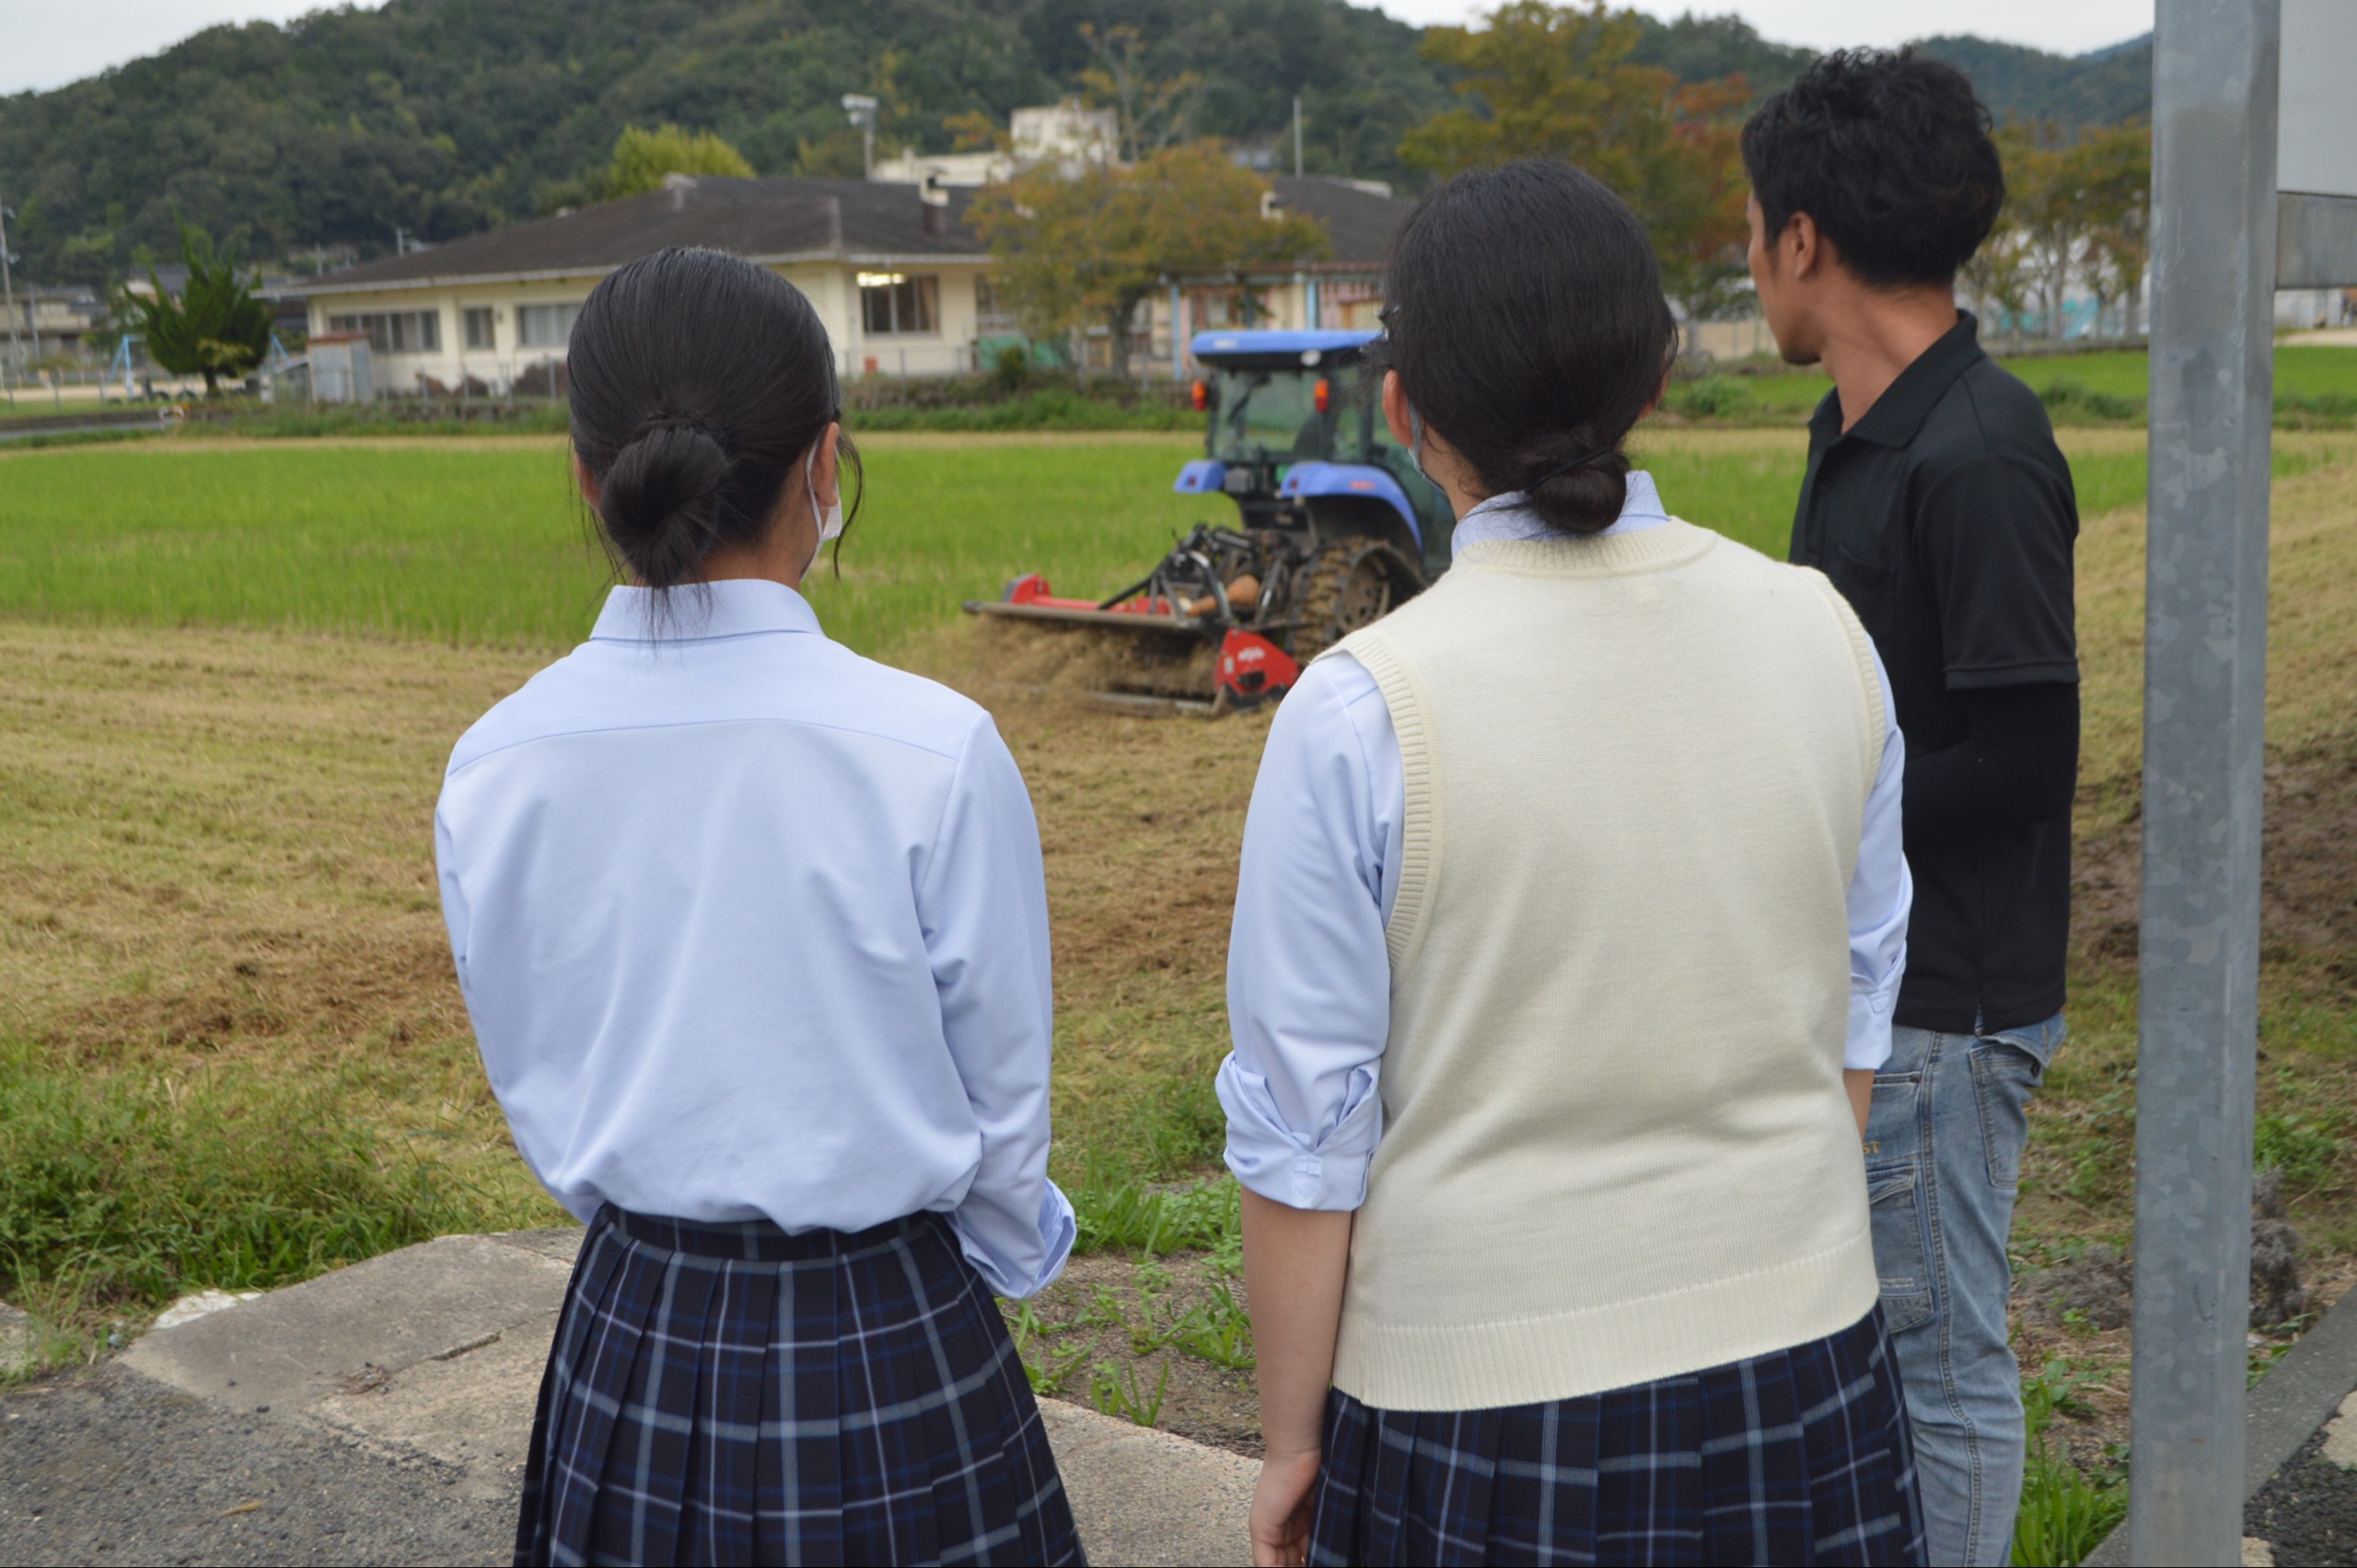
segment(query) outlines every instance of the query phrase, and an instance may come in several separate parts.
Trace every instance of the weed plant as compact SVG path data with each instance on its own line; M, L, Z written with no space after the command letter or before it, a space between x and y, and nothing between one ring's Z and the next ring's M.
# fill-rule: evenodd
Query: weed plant
M1091 1371L1090 1401L1100 1412L1128 1420L1137 1425L1150 1428L1157 1424L1172 1371L1167 1358L1161 1365L1159 1378L1152 1394L1144 1393L1135 1363L1118 1368L1109 1363L1098 1363Z
M1078 1219L1075 1250L1084 1253L1116 1248L1157 1256L1186 1250L1215 1250L1240 1237L1240 1188L1231 1177L1178 1189L1156 1189L1136 1180L1109 1180L1093 1169L1070 1193Z
M2075 1467L2054 1427L2057 1416L2089 1414L2080 1397L2096 1384L2096 1376L2056 1360L2049 1363L2038 1376L2024 1378L2023 1392L2027 1443L2023 1493L2018 1513L2012 1562L2019 1568L2074 1568L2126 1516L2125 1468L2115 1458L2096 1473Z

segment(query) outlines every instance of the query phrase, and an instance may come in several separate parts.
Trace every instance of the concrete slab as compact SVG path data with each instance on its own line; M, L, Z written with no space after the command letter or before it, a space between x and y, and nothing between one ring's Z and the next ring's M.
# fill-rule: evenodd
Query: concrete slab
M1059 1400L1042 1400L1039 1405L1090 1562L1151 1568L1182 1564L1232 1565L1251 1563L1247 1518L1260 1466L1253 1460Z
M133 1369L169 1386L248 1411L296 1410L428 1360L491 1342L505 1330L556 1310L568 1274L565 1262L483 1237L450 1237L402 1249L143 1337L122 1358Z
M470 1495L513 1495L520 1489L530 1426L558 1313L552 1311L502 1332L498 1339L459 1353L421 1362L357 1391L331 1394L307 1409L307 1418L399 1455L418 1453L461 1469Z
M440 1238L147 1334L121 1359L134 1372L247 1417L311 1432L320 1443L358 1446L396 1463L431 1466L471 1505L517 1496L540 1376L581 1231L566 1229ZM1042 1414L1091 1560L1137 1565L1249 1562L1246 1521L1258 1462L1061 1401L1041 1400Z
M0 1302L0 1375L16 1372L28 1365L36 1358L38 1330L29 1316L17 1308Z

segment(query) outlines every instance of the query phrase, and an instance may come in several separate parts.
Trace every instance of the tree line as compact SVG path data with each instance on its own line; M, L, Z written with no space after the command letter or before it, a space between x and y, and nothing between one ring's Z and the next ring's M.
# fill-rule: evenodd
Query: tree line
M1345 0L390 0L319 11L292 23L213 27L155 56L54 90L0 98L0 198L20 213L10 232L26 276L43 284L112 284L151 253L169 257L184 221L275 263L326 246L368 257L392 250L396 226L427 241L455 238L577 201L624 127L679 123L718 135L761 174L858 174L861 145L839 107L846 90L879 98L878 146L947 151L976 117L1003 125L1014 107L1054 101L1104 65L1099 44L1121 27L1137 35L1140 79L1185 82L1182 140L1208 136L1290 163L1292 99L1303 99L1306 171L1384 179L1412 192L1432 171L1405 154L1407 134L1451 106L1457 67L1411 27ZM2141 108L2138 51L2078 61L1969 39L1931 39L1927 51L1970 64L1984 98L2001 112L2111 120ZM1786 82L1810 52L1764 41L1737 17L1688 16L1671 23L1641 17L1628 64L1665 71L1684 86L1741 75L1752 97Z
M1527 156L1562 158L1588 169L1621 193L1646 226L1661 261L1666 289L1689 321L1745 308L1747 184L1739 156L1740 123L1759 92L1741 70L1697 81L1643 58L1649 23L1637 12L1536 0L1509 0L1473 27L1426 29L1419 54L1449 81L1453 100L1401 133L1396 157L1421 179ZM1081 24L1075 33L1087 53L1074 78L1088 99L1115 110L1117 144L1076 171L1036 167L982 192L969 215L993 250L1000 296L1038 337L1103 326L1111 340L1116 373L1125 373L1140 306L1171 280L1281 267L1323 256L1327 240L1315 222L1269 209L1266 183L1237 162L1223 139L1201 134L1198 76L1158 75L1150 43L1135 27ZM2065 296L2076 279L2097 301L2096 327L2132 331L2146 257L2150 136L2142 120L2077 134L2050 120L2001 128L2009 193L1998 227L1962 280L1999 331L2062 336ZM650 129L626 123L606 159L552 188L565 201L608 200L658 187L666 173L749 175L754 165L723 136L667 122ZM970 110L944 123L958 145L1004 145L1004 134L987 114ZM126 314L159 308L124 296ZM152 346L169 339L146 321ZM223 369L215 357L187 371Z
M1633 11L1510 0L1473 27L1428 29L1420 49L1448 79L1456 100L1402 135L1399 158L1426 179L1526 156L1565 159L1591 171L1620 193L1645 224L1661 262L1665 289L1689 321L1748 311L1747 180L1740 157L1740 124L1759 93L1742 71L1696 81L1643 58L1647 19ZM972 215L995 252L1001 291L1035 332L1051 335L1102 324L1123 368L1139 307L1168 279L1317 260L1323 237L1298 218L1269 223L1258 213L1260 184L1236 169L1213 143L1175 142L1179 83L1156 80L1137 58L1136 41L1114 39L1097 78L1102 99L1117 106L1130 167L1098 166L1074 180L1037 169L985 192ZM2149 128L2142 119L2081 132L2051 119L1999 128L2009 193L1996 230L1960 281L2004 332L2063 336L2065 297L2075 280L2096 300L2096 332L2132 335L2146 259L2150 176Z

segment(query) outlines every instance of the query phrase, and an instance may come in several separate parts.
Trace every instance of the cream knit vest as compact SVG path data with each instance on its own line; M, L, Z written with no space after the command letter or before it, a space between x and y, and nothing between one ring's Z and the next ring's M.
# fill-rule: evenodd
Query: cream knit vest
M1560 1400L1699 1370L1832 1334L1863 1318L1877 1299L1859 1138L1840 1079L1850 989L1845 898L1886 726L1864 633L1830 584L1689 524L1602 539L1470 544L1435 587L1341 645L1381 685L1399 738L1406 782L1404 842L1390 926L1392 1024L1379 1077L1386 1127L1353 1232L1334 1384L1375 1408L1452 1411Z

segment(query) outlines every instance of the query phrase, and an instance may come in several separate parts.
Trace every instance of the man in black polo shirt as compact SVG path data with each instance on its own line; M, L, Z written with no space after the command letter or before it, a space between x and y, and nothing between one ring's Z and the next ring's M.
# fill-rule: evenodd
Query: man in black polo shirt
M2008 1238L2030 1097L2061 1039L2078 731L2073 559L2077 520L2073 480L2037 395L1986 357L1954 296L1954 275L1989 233L2004 193L1988 115L1962 74L1913 53L1861 51L1825 56L1754 114L1742 136L1752 194L1750 266L1766 318L1788 362L1824 365L1836 385L1816 412L1790 556L1826 573L1854 607L1883 658L1906 749L1902 829L1915 894L1890 1059L1877 1076L1865 1148L1883 1310L1908 1391L1933 1563L2006 1563L2024 1469L2019 1370L2007 1343Z

